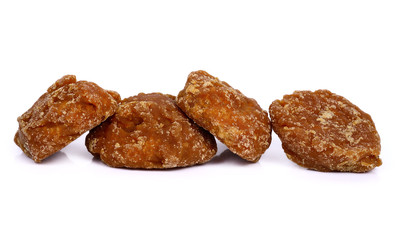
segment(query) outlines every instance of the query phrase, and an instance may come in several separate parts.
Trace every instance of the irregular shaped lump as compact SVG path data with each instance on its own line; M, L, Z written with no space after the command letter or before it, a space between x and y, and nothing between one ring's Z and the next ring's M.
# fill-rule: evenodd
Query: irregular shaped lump
M32 107L18 118L19 128L14 138L15 143L23 150L25 154L31 158L36 162L40 162L47 157L58 151L87 131L98 125L114 113L120 100L118 93L104 90L94 83L85 81L76 81L75 75L66 75L49 87L47 91L34 103Z
M158 93L145 94L141 94L123 100L120 105L114 116L110 118L99 126L90 131L86 138L86 144L88 151L97 156L107 165L114 167L157 169L166 168L184 167L207 162L216 154L217 148L214 137L209 133L197 125L184 114L175 103L175 97Z
M296 91L290 95L285 95L282 100L277 100L272 103L270 107L270 113L273 129L279 137L282 143L282 146L288 158L299 165L311 169L321 171L366 172L382 164L381 160L379 157L381 148L380 139L370 115L364 112L345 98L337 95L327 90L318 90L314 92L308 91Z
M211 75L204 71L196 71L189 74L185 87L179 94L177 98L178 106L191 118L199 125L211 132L233 152L245 159L249 161L256 162L270 145L271 139L271 125L266 111L262 110L256 101L243 95L240 91L233 88L228 84Z

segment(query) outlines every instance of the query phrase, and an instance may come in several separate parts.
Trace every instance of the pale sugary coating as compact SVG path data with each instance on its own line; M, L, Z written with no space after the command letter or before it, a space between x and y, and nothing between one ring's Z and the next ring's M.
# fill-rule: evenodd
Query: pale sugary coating
M216 154L217 148L214 137L209 133L197 125L184 114L178 107L175 102L175 97L158 93L145 94L141 94L123 100L115 114L102 124L90 131L86 138L86 145L89 152L98 157L106 164L113 167L157 169L167 168L184 167L204 163L208 161Z
M116 111L120 98L117 92L110 91L106 91L94 83L85 81L76 81L75 75L66 75L49 87L46 93L41 96L27 112L18 117L19 128L15 136L14 141L24 152L28 156L36 162L40 162L45 158L58 151L87 131L98 125L112 115Z
M249 161L256 162L270 145L271 139L271 125L266 111L262 110L258 103L254 99L244 96L240 91L235 89L228 84L211 75L204 71L196 71L189 74L185 87L179 94L177 98L178 106L191 118L199 125L211 132L233 152L243 158Z
M337 95L327 90L318 90L314 92L308 91L296 91L290 95L285 95L283 99L274 101L270 107L270 114L274 131L280 138L284 150L288 158L301 166L311 169L321 171L366 172L382 164L381 160L379 157L381 148L380 139L370 115L364 112L345 98Z

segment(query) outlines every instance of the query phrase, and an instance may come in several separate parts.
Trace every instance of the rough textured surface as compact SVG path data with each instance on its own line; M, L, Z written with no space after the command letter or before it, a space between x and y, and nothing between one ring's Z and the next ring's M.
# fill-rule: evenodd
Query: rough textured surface
M110 118L99 126L90 131L86 139L86 144L88 151L97 156L106 164L113 167L160 169L165 168L183 167L207 162L216 154L217 148L214 137L209 133L198 126L181 111L176 104L173 96L157 93L145 94L141 94L123 100L118 109L115 115Z
M327 90L319 90L314 92L308 91L297 91L290 95L285 95L283 99L274 101L270 107L270 114L274 131L281 139L283 148L289 159L304 167L315 170L322 171L367 172L382 164L379 157L381 148L380 143L380 138L371 117L346 99Z
M225 82L220 81L203 70L190 73L184 89L179 94L177 98L178 106L191 118L199 125L211 132L233 152L245 159L249 161L256 162L270 145L271 139L271 125L266 111L262 110L255 100L245 96L239 91L233 88Z
M61 149L87 131L98 125L114 113L120 100L119 96L116 92L104 90L94 83L85 81L76 81L75 75L66 75L54 83L34 104L30 109L18 118L19 128L15 136L14 141L26 154L36 162L40 161Z

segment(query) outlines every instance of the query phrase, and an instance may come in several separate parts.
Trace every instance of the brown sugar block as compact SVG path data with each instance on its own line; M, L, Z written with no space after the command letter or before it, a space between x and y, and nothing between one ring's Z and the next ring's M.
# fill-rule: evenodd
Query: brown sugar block
M85 132L95 127L114 113L120 100L118 93L111 91L106 91L94 83L85 81L76 81L75 75L67 75L56 81L32 106L32 107L18 118L19 128L15 136L14 141L24 152L28 156L36 162L40 162L45 158L60 150Z
M105 122L90 131L86 138L86 144L88 151L97 156L106 164L113 167L158 169L167 168L184 167L207 162L216 154L217 148L216 141L212 135L197 125L182 112L176 104L173 96L157 93L145 94L141 94L123 100L115 114Z
M270 113L273 129L279 137L282 143L282 146L288 158L301 166L311 169L321 171L366 172L382 164L381 160L379 157L381 148L380 139L370 115L364 112L345 98L332 93L327 90L318 90L314 92L308 91L296 91L290 95L285 95L282 100L277 100L272 103L270 107Z
M261 156L270 145L271 139L271 125L266 111L262 110L256 101L243 95L240 91L233 88L228 84L211 75L204 71L196 71L189 74L185 87L179 94L177 98L178 106L191 118L199 125L211 132L233 152L248 161L255 162L259 160Z

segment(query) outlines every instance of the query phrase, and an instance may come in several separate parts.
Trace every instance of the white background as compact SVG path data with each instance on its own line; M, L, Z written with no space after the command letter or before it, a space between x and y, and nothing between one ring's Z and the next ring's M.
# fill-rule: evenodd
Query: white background
M391 84L397 79L397 1L247 1L20 1L0 0L0 36L1 120L0 197L0 239L397 239L397 206L396 187L397 181L396 146L396 86ZM277 136L273 134L273 142L259 162L253 164L236 157L219 144L218 157L204 165L165 171L128 170L111 168L92 158L84 146L84 136L40 164L36 164L24 155L12 140L18 126L16 118L28 109L54 81L66 74L75 74L79 80L93 81L104 88L118 91L123 98L142 92L159 92L177 94L183 87L189 72L204 69L255 99L265 110L275 100L296 90L328 89L347 98L372 116L382 140L382 166L366 174L315 172L299 167L287 159Z

